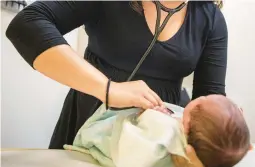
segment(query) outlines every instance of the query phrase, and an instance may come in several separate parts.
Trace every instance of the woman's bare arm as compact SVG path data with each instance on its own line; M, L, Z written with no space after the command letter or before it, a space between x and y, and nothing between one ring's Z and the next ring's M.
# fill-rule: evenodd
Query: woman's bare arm
M84 93L89 94L99 99L104 102L106 98L107 79L102 73L80 57L74 52L63 37L63 35L82 25L96 22L101 17L102 1L37 1L25 8L19 13L15 17L10 24L6 32L6 35L21 55L30 65L40 72L52 79ZM136 81L132 82L118 84L112 81L109 96L109 105L113 107L130 107L132 106L145 108L145 109L162 104L161 100L143 81Z
M107 78L99 71L79 56L72 49L64 38L63 35L84 24L90 23L98 20L100 16L101 2L97 1L36 1L17 14L8 27L6 35L21 55L27 62L29 64L37 70L50 78L79 91L89 94L98 98L103 101L104 100L101 94L105 93Z
M72 50L70 46L66 45L60 45L49 49L44 52L38 56L35 60L33 65L35 69L42 73L46 76L55 80L61 83L77 90L81 92L86 92L86 93L95 97L103 101L105 100L106 85L108 80L106 76L101 73L101 72L91 65L81 57L77 55L75 51Z

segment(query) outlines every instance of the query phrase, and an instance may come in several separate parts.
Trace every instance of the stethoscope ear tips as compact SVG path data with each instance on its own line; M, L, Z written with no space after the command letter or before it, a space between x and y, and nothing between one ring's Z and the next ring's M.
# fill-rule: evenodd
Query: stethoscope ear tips
M168 13L174 13L179 11L187 4L189 0L187 0L182 3L177 7L173 9L169 8L165 6L159 1L153 1L155 5L161 9L162 10Z

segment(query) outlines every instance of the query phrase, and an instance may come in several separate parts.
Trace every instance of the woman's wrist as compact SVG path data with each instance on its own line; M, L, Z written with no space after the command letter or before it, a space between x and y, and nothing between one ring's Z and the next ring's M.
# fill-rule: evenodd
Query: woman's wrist
M111 82L111 78L109 79L108 80L107 84L106 95L105 100L106 102L105 101L106 107L107 110L109 107L109 91Z
M109 78L105 77L101 79L96 82L95 85L92 86L92 95L101 101L104 102L106 101L106 93L107 89L108 79Z

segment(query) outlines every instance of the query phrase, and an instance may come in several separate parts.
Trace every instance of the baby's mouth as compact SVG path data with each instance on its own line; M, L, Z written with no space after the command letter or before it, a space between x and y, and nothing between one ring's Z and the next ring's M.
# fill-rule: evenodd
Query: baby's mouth
M168 111L171 115L175 113L171 110L172 109L167 108L166 107L167 113Z
M168 115L174 114L174 112L166 107L164 106L156 106L158 107L154 107L153 109L160 112L164 113Z

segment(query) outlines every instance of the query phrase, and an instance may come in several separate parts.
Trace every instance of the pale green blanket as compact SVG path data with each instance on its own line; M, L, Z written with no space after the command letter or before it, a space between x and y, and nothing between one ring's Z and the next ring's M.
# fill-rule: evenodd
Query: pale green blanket
M185 148L187 144L182 128L182 125L175 119L161 112L153 110L147 110L140 115L138 115L141 109L128 109L120 111L116 111L106 110L103 104L94 114L93 116L88 119L78 132L75 138L73 145L65 145L64 148L74 150L88 154L91 154L102 166L109 167L169 167L173 166L169 154L173 154L185 157ZM165 104L178 113L182 112L182 108L169 104Z

